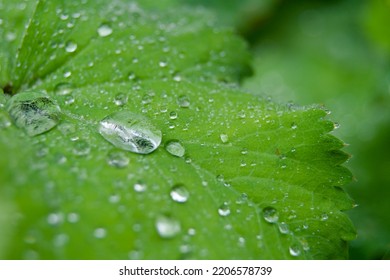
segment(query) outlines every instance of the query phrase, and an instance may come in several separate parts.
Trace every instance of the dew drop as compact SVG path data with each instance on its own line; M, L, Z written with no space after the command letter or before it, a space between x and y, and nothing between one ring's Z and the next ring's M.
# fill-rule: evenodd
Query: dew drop
M74 41L68 41L65 46L65 51L69 53L72 53L76 51L78 46L77 45Z
M225 201L218 209L218 213L219 215L224 217L230 215L231 212L229 207L227 203Z
M289 232L289 228L288 224L287 224L283 222L282 222L278 224L278 226L280 233L284 234L288 234Z
M93 234L95 238L101 239L106 237L107 233L106 229L102 228L97 228L95 229Z
M227 134L220 134L220 138L222 142L222 143L226 143L230 140L229 139Z
M328 220L329 217L328 216L326 213L323 213L321 216L320 220L323 221L324 221Z
M115 96L114 100L114 104L118 106L122 106L126 104L128 101L128 96L124 93L119 93Z
M188 97L184 95L180 96L178 98L178 105L183 108L188 108L190 105L190 101Z
M170 154L179 157L183 157L185 153L185 149L183 145L177 140L171 140L166 143L165 148Z
M133 187L135 191L140 193L145 191L147 189L147 185L145 183L138 181L140 182L135 183Z
M275 208L271 207L265 207L263 210L263 217L267 222L272 223L276 223L278 221L279 217L278 211Z
M129 159L124 152L120 151L112 151L108 153L107 158L107 163L111 166L118 168L122 168L126 167L129 163Z
M158 148L161 142L162 136L161 131L151 124L148 119L140 115L125 111L114 113L104 118L99 124L99 133L109 142L118 148L140 154L149 154Z
M100 25L97 30L99 36L102 37L106 37L112 34L113 31L109 23L104 23Z
M180 223L175 219L171 217L165 215L162 215L158 216L155 222L155 226L157 231L160 237L168 239L171 238L175 237L176 235L180 233L181 229Z
M299 246L295 245L291 245L289 248L289 252L291 256L296 257L300 255L301 254L301 250L300 250Z
M295 130L296 129L298 128L297 124L293 122L292 124L291 122L291 129Z
M69 83L58 83L54 88L54 92L58 95L62 96L63 95L69 95L73 90L73 85Z
M87 141L83 140L79 140L74 142L73 150L73 154L79 156L85 156L89 154L90 152L90 147Z
M335 130L339 128L340 128L340 124L336 122L332 124L334 125L333 126Z
M169 115L170 119L173 119L171 120L177 119L177 115L178 116L176 112L175 111L171 111Z
M173 186L170 192L170 195L173 201L180 203L185 203L188 199L190 195L189 191L187 189L184 185L181 184Z
M43 93L39 92L23 92L13 96L7 103L7 109L12 120L16 126L22 129L30 136L38 135L48 131L55 127L59 123L60 117L60 107L51 99Z

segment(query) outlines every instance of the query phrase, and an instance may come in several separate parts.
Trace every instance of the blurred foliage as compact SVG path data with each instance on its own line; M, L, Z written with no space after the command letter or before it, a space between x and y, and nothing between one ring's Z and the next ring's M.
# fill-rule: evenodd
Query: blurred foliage
M347 188L359 207L349 212L358 230L358 239L351 243L350 259L390 259L390 205L388 201L390 197L390 153L387 146L390 139L390 59L390 36L389 32L390 18L390 1L362 1L305 1L283 2L267 23L253 31L250 38L255 59L255 75L245 82L245 87L261 95L266 95L280 102L288 102L293 101L302 105L314 103L322 104L332 112L332 119L338 121L342 127L335 133L351 145L346 150L353 155L348 165L357 179Z

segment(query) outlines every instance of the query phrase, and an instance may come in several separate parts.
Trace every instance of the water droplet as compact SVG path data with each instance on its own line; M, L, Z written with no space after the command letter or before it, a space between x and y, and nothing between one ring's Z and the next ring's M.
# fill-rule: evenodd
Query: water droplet
M247 148L243 148L241 151L241 154L245 155L248 154L248 149Z
M51 99L43 93L39 92L23 92L13 96L7 103L7 108L10 116L15 125L23 130L30 136L38 135L48 131L55 127L59 123L60 117L60 107Z
M278 224L279 229L280 233L284 234L288 234L289 232L289 228L288 224L284 223L286 222L282 222Z
M107 159L107 163L111 166L119 168L123 168L127 166L129 163L129 159L124 152L120 151L112 151L108 153Z
M177 115L178 116L176 112L175 111L171 111L169 115L170 119L177 119Z
M184 95L183 95L179 97L178 100L178 105L183 108L188 108L190 105L190 101L188 97Z
M169 239L175 237L179 232L180 234L181 228L180 223L175 219L171 217L165 215L161 215L159 216L158 216L155 222L155 226L158 233L160 237Z
M229 140L228 135L226 134L220 134L220 138L223 143L227 143Z
M84 140L79 140L74 142L73 150L73 154L79 156L85 156L89 154L90 152L90 147L88 143Z
M114 104L118 106L122 106L126 104L128 101L128 96L124 93L119 93L115 96L114 100Z
M225 216L223 217L230 215L231 212L229 207L227 203L225 202L219 207L218 212L218 214L221 216Z
M173 186L170 192L170 195L172 199L176 202L183 203L187 201L190 195L189 191L187 189L184 185L181 184Z
M162 136L161 131L152 125L146 117L125 111L114 113L101 120L99 124L99 133L110 143L119 148L140 154L148 154L157 149L161 142Z
M65 46L65 51L69 53L72 53L76 51L77 49L77 44L73 41L68 41Z
M106 37L112 34L113 31L109 23L104 23L100 25L97 30L99 36L102 37Z
M336 122L333 123L334 130L338 129L340 126L340 124Z
M170 154L179 157L183 157L185 153L185 149L183 145L177 140L171 140L166 143L165 148Z
M107 233L106 229L102 228L96 228L94 231L93 235L95 235L93 236L99 239L105 238L107 234Z
M51 225L57 225L61 223L62 223L63 219L62 214L58 213L52 213L50 214L49 214L47 218L47 222Z
M326 213L323 213L321 216L320 220L323 221L324 221L328 220L329 217L328 216Z
M63 95L67 95L71 93L72 93L73 89L74 88L72 84L68 83L58 83L54 88L54 92L58 95L62 96Z
M147 188L146 184L145 184L142 182L138 182L136 183L135 183L133 187L136 192L144 192Z
M296 123L292 122L294 123L291 123L291 129L295 130L296 128L297 130L297 126L298 127Z
M296 257L300 255L301 253L301 251L298 245L292 245L289 247L289 251L290 255Z
M266 221L270 223L276 223L278 221L279 217L278 211L275 208L271 207L265 207L263 210L263 216Z
M77 213L71 212L73 213L69 213L67 216L67 219L69 223L75 223L79 221L79 215Z
M165 61L161 61L160 60L159 65L161 68L164 68L169 64Z

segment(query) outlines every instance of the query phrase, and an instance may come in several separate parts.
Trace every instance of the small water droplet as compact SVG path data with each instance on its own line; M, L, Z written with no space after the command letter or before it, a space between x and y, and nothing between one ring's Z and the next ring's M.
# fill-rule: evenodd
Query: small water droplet
M184 185L180 184L178 185L173 186L170 192L170 195L172 199L176 202L181 203L185 203L188 199L190 195L189 191L187 189Z
M275 208L271 207L265 207L263 210L263 217L267 222L272 223L276 223L278 221L279 217L278 211Z
M169 64L165 61L161 61L160 60L159 65L161 68L164 68Z
M61 213L50 213L47 218L47 222L51 225L57 225L61 223L62 223L63 219L63 217Z
M246 118L246 114L245 111L242 110L238 112L238 118L242 119Z
M123 168L127 166L129 163L129 159L124 152L120 151L112 151L108 153L107 159L107 163L111 166L119 168Z
M246 193L242 193L240 197L236 200L236 204L244 204L248 202L248 195Z
M296 129L298 128L297 124L293 122L292 124L291 122L291 129L295 130Z
M241 154L245 155L248 154L248 149L247 148L243 148L241 151Z
M321 216L320 220L323 221L324 221L328 220L329 216L325 213L324 212Z
M148 186L144 183L142 182L139 182L135 183L133 187L135 191L141 193L139 192L143 192L146 191L147 187Z
M183 108L188 108L190 105L190 101L188 97L184 95L180 96L178 98L178 105Z
M74 41L68 41L65 46L65 51L69 53L72 53L76 51L78 46L77 45Z
M22 129L30 136L38 135L48 131L55 127L59 123L60 117L60 107L51 99L43 93L39 92L23 92L13 96L7 103L7 109L12 120L16 126Z
M230 215L231 211L229 207L228 203L224 202L218 209L218 213L219 215L224 217Z
M85 156L89 154L90 152L90 147L87 141L83 140L79 140L74 142L73 150L73 154L79 156Z
M168 239L171 238L175 237L176 235L180 233L181 229L180 222L175 219L166 215L161 215L159 216L158 216L155 222L155 226L158 233L160 237Z
M280 233L284 234L288 234L289 232L289 228L288 224L284 223L286 222L282 222L278 224L279 229Z
M340 124L336 122L333 123L334 130L338 129L339 127L340 129Z
M106 229L102 228L97 228L95 229L93 234L95 238L101 239L106 237L107 233Z
M79 215L76 213L72 212L67 215L67 219L69 223L75 223L79 221Z
M162 135L161 131L151 124L148 119L140 115L125 111L114 113L104 118L99 124L99 133L109 142L118 148L140 154L148 154L157 149L161 142Z
M119 93L115 96L114 100L114 104L118 106L122 106L126 104L128 101L128 96L124 93Z
M108 23L104 23L100 25L97 30L99 36L102 37L106 37L112 34L113 30L111 27L112 26Z
M290 255L296 257L300 255L301 253L301 251L298 245L292 245L289 247L289 251Z
M177 119L177 115L178 116L176 112L175 111L171 111L169 115L170 119L173 119L171 120L176 119Z
M58 83L54 88L54 92L58 95L67 95L71 93L72 93L73 89L74 88L72 84L68 83Z
M220 134L220 138L223 143L227 143L229 140L229 138L227 134Z
M185 149L183 145L182 145L180 141L176 140L171 140L166 143L165 148L170 154L179 157L183 157L185 153Z

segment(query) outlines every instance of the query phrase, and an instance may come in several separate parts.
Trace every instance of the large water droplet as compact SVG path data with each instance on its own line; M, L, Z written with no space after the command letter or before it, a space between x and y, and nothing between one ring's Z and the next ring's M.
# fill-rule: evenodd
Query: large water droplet
M185 149L183 145L177 140L170 140L165 146L165 148L170 154L175 156L180 157L184 156L185 152Z
M151 124L148 119L140 115L125 111L114 113L101 120L99 124L99 133L110 143L119 148L140 154L148 154L157 149L161 142L162 136L161 131Z
M276 223L278 221L279 217L278 211L275 208L271 207L265 207L263 210L263 216L266 221L270 223Z
M155 222L155 226L158 233L160 237L165 238L172 238L176 236L181 230L181 227L179 221L171 217L165 215L162 215L158 216Z
M15 125L23 130L30 136L38 135L50 130L58 124L60 119L60 107L51 99L43 93L39 92L23 92L13 96L7 103L7 108L10 116Z
M119 168L123 168L127 166L129 163L129 159L124 152L120 151L112 151L108 153L107 158L107 163L111 166Z
M231 212L229 206L225 201L219 208L218 210L218 214L221 216L226 216L230 215Z
M97 30L99 36L102 37L106 37L112 34L113 30L110 25L109 23L105 23L101 24Z
M171 197L174 201L179 203L183 203L187 201L190 195L189 191L187 189L184 185L180 184L178 185L176 185L171 189L170 194Z

